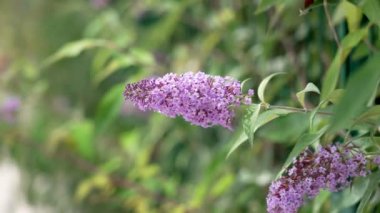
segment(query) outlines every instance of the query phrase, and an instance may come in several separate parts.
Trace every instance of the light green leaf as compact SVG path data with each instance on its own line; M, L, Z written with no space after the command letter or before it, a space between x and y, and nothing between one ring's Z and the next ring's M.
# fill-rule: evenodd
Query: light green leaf
M265 11L276 4L277 3L281 3L281 1L275 0L261 0L258 5L258 7L255 12L255 14L259 14Z
M90 160L94 158L95 154L94 137L94 125L91 121L87 120L82 120L84 121L73 122L75 123L70 124L69 129L71 135L77 149L81 156Z
M344 91L344 89L335 89L326 100L326 101L330 102L334 104L337 104L340 100L343 95Z
M341 43L341 47L338 51L334 58L332 63L327 71L326 75L323 80L322 90L321 95L321 100L323 101L327 100L327 99L335 89L337 85L341 66L344 62L351 51L353 47L355 47L360 41L364 39L368 32L368 28L366 27L364 28L348 34L342 41Z
M308 124L308 114L304 113L288 112L289 114L279 117L259 129L256 134L257 134L262 138L264 138L273 142L280 143L294 144L303 133L307 130ZM259 117L261 117L261 113Z
M289 166L298 155L302 152L310 145L318 141L326 131L328 127L324 127L318 131L318 133L305 134L300 137L297 143L293 148L289 155L288 155L287 159L284 164L280 172L278 173L276 178L279 178L282 174Z
M258 96L260 100L262 103L266 103L265 101L264 94L265 90L267 86L267 85L271 79L275 76L282 74L286 74L283 72L277 72L279 73L274 73L270 75L263 79L258 88Z
M354 4L346 0L340 2L338 6L334 15L334 23L338 23L343 20L339 19L345 17L347 21L349 30L349 32L353 32L353 31L357 30L360 25L360 23L362 16L362 12L360 8Z
M369 202L372 195L377 188L377 185L379 181L380 176L380 172L378 171L370 175L369 179L369 183L367 188L363 195L360 203L357 209L357 213L364 213L369 211L366 211L366 208Z
M227 155L227 159L228 158L230 154L234 151L242 144L246 141L248 140L247 132L253 134L252 135L252 141L254 137L254 135L259 128L273 120L283 115L287 114L292 113L291 111L279 109L272 109L274 110L269 110L265 111L259 115L256 119L255 124L252 126L248 124L247 125L247 131L245 131L246 129L240 133L238 137L234 140L233 145L230 149Z
M244 80L241 82L241 91L243 94L243 89L246 83L252 79L250 78L248 78Z
M296 94L298 100L304 109L305 107L306 109L305 104L305 93L310 92L314 92L320 94L320 91L317 86L316 86L312 83L308 83L305 88L301 91L297 93Z
M331 131L337 131L347 126L358 114L365 107L373 92L377 87L378 83L380 80L380 74L379 70L380 64L380 52L369 59L365 65L363 66L349 79L346 90L340 102L334 109L334 114L331 120Z
M100 72L96 75L94 80L96 84L98 84L117 71L117 70L131 66L135 64L135 62L134 58L133 58L128 55L120 55L111 60L104 69L104 70Z
M233 144L228 153L226 157L227 158L242 144L249 139L248 138L248 137L244 131L241 131L241 134L240 132L238 136L233 142Z
M253 105L249 108L247 113L244 117L243 122L243 128L245 132L245 133L248 137L250 143L252 144L253 142L254 133L256 128L257 119L259 115L261 109L261 105L259 104L255 105Z
M65 44L64 46L51 56L46 59L43 64L43 66L48 66L62 59L76 57L85 50L98 47L105 47L110 48L114 46L111 42L106 40L100 39L84 39L82 40L76 41Z
M380 122L380 105L375 105L377 106L373 106L363 113L357 118L356 118L355 122L358 123L366 122L371 121L376 122Z
M331 194L332 193L327 190L322 190L315 199L314 198L312 212L315 213L319 213L321 208L322 208L323 204L327 201Z
M360 178L355 178L352 187L348 187L339 193L338 199L334 200L334 204L332 210L332 212L337 211L339 212L341 210L347 208L356 204L363 196L369 184L369 179L365 177L358 177Z
M379 27L380 25L380 13L379 15L380 7L380 1L376 0L365 0L362 6L362 9L364 13L369 19L371 22L376 23Z
M120 111L121 108L124 100L123 95L124 88L124 84L118 84L109 90L107 94L103 97L98 106L95 118L96 128L96 132L99 133L103 131L117 116Z

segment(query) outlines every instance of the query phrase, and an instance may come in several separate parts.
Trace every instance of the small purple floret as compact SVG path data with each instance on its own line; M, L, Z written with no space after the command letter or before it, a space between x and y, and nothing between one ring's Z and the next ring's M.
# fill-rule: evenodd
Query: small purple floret
M373 160L373 164L374 163L379 166L380 166L380 156L375 156Z
M241 104L251 104L251 96L254 94L252 89L248 93L252 95L242 95L240 82L232 78L228 77L213 76L200 72L195 73L189 72L181 75L170 73L158 78L146 79L136 83L127 84L124 94L125 98L133 102L139 109L144 111L149 110L156 111L170 117L182 116L187 121L195 125L198 125L206 128L215 125L219 125L232 130L232 120L234 116L234 112L233 107Z
M366 168L366 160L364 154L352 147L346 146L331 145L326 147L321 147L318 152L314 153L308 150L304 151L282 177L271 184L267 198L267 209L269 213L296 213L299 208L304 204L305 200L313 198L319 193L321 189L327 189L333 192L338 191L349 185L354 177L365 176L369 173Z
M19 109L21 105L21 102L19 98L15 96L10 96L3 100L3 101L0 107L0 120L2 119L9 123L13 123L15 119L16 115L16 113Z

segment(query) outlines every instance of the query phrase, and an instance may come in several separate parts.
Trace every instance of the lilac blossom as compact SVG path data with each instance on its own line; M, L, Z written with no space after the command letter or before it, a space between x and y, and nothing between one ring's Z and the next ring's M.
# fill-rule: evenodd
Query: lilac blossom
M171 73L167 74L162 77L146 79L136 83L127 84L124 94L125 98L133 102L142 111L151 110L159 112L169 117L181 116L187 121L195 125L198 125L206 128L215 125L219 125L232 130L232 120L234 116L234 112L233 107L242 104L250 104L253 90L249 90L247 95L241 94L241 86L240 82L230 77L211 76L202 72L189 72L179 75Z
M380 156L375 156L373 159L373 163L379 166L380 166Z
M18 97L14 96L10 96L6 98L5 98L1 104L0 109L0 120L3 120L9 123L11 123L15 121L16 112L19 110L21 103L20 99Z
M369 173L366 168L366 160L364 154L350 146L331 145L326 147L322 147L315 153L308 150L305 151L294 161L292 166L287 170L283 176L271 184L267 198L267 209L269 213L295 213L304 204L305 200L313 198L319 193L321 189L327 189L333 192L339 191L351 183L352 178L360 176L365 176Z

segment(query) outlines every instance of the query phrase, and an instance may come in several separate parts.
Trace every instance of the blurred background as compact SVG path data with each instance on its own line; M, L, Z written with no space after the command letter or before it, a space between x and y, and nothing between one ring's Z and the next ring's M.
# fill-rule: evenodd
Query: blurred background
M299 135L307 129L308 117L302 113L285 116L265 126L259 131L252 147L247 143L241 146L226 160L226 154L242 130L238 115L233 132L218 126L206 129L188 124L181 118L171 119L157 113L139 112L130 102L125 102L122 94L126 83L135 82L150 76L161 76L170 72L179 73L202 70L211 75L231 76L241 81L250 78L244 89L255 88L265 76L275 72L287 72L286 76L272 80L266 94L269 103L299 107L294 93L303 89L309 81L319 86L322 78L337 49L321 6L300 17L299 10L304 8L304 0L273 1L243 0L160 0L68 0L64 1L34 0L0 0L0 189L0 212L238 212L266 212L265 198L268 186L277 173ZM345 14L335 4L329 7L340 38L349 30L344 20ZM353 62L369 53L365 47L351 55ZM306 106L313 107L319 101L312 95ZM312 201L301 210L309 213L314 207Z

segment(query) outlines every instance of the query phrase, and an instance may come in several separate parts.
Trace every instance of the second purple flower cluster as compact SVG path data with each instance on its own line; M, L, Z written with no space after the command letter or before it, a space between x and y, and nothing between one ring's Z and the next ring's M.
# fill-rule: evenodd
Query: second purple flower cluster
M310 199L315 197L319 193L321 189L327 189L333 192L337 191L349 185L354 177L362 176L366 176L368 173L366 166L367 161L363 153L351 146L330 145L326 147L321 147L316 153L309 150L304 151L293 163L292 167L286 171L285 175L271 184L267 198L267 209L269 213L295 213L302 206L306 199Z

